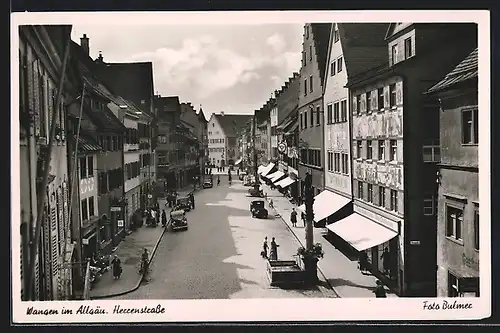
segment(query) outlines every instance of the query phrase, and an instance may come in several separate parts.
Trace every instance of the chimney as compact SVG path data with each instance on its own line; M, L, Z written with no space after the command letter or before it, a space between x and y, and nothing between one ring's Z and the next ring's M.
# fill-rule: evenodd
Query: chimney
M89 39L86 34L83 34L83 37L80 38L80 43L81 47L85 50L86 54L89 55Z
M104 63L102 53L102 51L99 51L99 55L96 61L99 63Z
M224 116L224 111L221 111L220 114L222 116Z

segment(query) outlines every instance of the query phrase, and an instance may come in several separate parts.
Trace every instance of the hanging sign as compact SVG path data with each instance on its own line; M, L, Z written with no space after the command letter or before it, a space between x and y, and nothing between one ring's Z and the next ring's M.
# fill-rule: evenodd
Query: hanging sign
M118 222L118 227L123 227L124 225L124 220L121 219L116 221Z
M279 153L284 154L287 150L287 146L286 141L283 141L278 144L278 149Z

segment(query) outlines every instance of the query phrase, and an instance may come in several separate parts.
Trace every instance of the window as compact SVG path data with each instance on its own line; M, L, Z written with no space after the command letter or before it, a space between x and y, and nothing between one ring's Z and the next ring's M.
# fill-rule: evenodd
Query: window
M343 62L342 61L342 57L341 57L337 59L337 71L339 74L342 70L342 66Z
M367 201L371 203L373 203L373 186L372 184L368 184L367 187Z
M309 26L305 26L305 29L306 39L309 39Z
M440 145L439 141L433 141L431 142L427 142L427 144L423 146L422 155L424 163L425 162L433 163L436 162L440 162Z
M302 53L302 65L305 66L306 66L306 53L304 50Z
M333 76L336 74L336 61L333 61L330 65L330 75Z
M88 198L88 213L89 217L95 216L94 203L94 196Z
M477 251L478 250L480 249L479 238L479 212L476 207L476 209L474 213L474 247Z
M81 201L81 220L84 221L88 220L89 216L88 217L87 202L87 198L86 198L82 200Z
M339 30L336 28L335 27L334 34L334 43L338 42L340 38L339 35Z
M309 48L309 60L312 61L312 45L310 45Z
M213 128L215 125L213 122L212 124Z
M304 81L304 96L307 96L308 89L307 80L306 78Z
M300 118L299 116L300 120L299 122L300 124L300 128L302 131L303 127L303 113L300 113Z
M463 210L459 208L446 205L446 215L447 219L446 230L446 236L458 240L462 240L463 213Z
M381 186L379 186L379 190L378 195L379 200L378 203L380 207L385 207L385 187Z
M392 56L392 63L394 64L398 62L398 45L396 44L397 45L393 45L391 50Z
M88 172L87 170L88 177L93 177L94 173L92 172L94 171L93 166L93 156L88 156L88 161L87 166Z
M86 167L87 162L87 158L85 157L81 157L80 160L80 179L84 179L87 178L87 165Z
M334 157L333 152L328 152L327 155L328 155L328 159L327 163L328 169L329 172L333 172L334 170L333 163Z
M328 104L327 107L327 124L332 124L332 104Z
M356 149L357 155L356 153L357 158L361 158L362 157L361 153L362 155L362 141L360 140L359 139L356 143Z
M373 151L372 140L368 140L367 143L367 154L366 158L371 160L373 156Z
M310 116L310 127L313 127L314 125L314 111L311 107Z
M460 296L459 289L459 281L457 277L450 272L448 272L448 297L458 297Z
M313 92L313 78L312 74L309 78L309 86L310 92Z
M334 153L334 171L336 172L340 172L340 153Z
M379 140L378 143L378 160L385 160L385 140Z
M342 173L348 175L349 173L348 156L348 154L342 154Z
M397 159L397 140L390 140L390 160L392 161L396 161Z
M434 205L435 201L434 198L431 197L430 199L424 199L423 202L423 215L426 216L431 216L435 214L435 209Z
M358 199L363 199L363 182L359 181L358 182Z
M357 113L358 115L361 114L361 103L362 105L361 100L361 95L358 95L357 98Z
M375 108L373 107L375 102L374 103L375 98L374 94L372 92L368 92L370 93L367 93L368 104L366 108L367 112L369 113Z
M390 193L390 209L393 211L397 212L398 210L398 194L397 190L392 190L391 188Z
M396 105L396 84L391 84L390 87L390 105L391 107L395 107Z
M406 40L405 38L404 45L405 59L407 59L411 57L413 55L412 42L411 38L407 38Z
M307 123L308 125L307 118L307 111L304 111L304 129L307 128Z
M384 89L382 88L378 88L378 106L379 110L385 109L384 108L384 103L385 99L384 94Z
M334 123L338 123L339 121L340 116L339 111L339 102L335 102L337 103L334 103L334 110L333 115L334 119L333 121Z
M462 111L462 144L478 144L478 109L469 109Z
M320 118L320 106L317 106L316 109L316 124L317 126L321 125Z
M346 122L347 120L347 100L343 100L342 102L341 100L341 117L340 121L342 122Z

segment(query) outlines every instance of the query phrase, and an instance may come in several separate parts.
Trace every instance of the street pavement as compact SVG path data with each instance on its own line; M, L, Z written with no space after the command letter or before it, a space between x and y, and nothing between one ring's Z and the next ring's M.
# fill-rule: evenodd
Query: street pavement
M284 289L270 286L266 273L266 260L260 256L263 240L267 235L269 243L274 236L279 246L278 251L279 259L292 259L300 245L293 235L282 221L271 214L270 219L255 219L250 216L249 205L253 198L247 197L247 189L234 176L232 186L228 184L227 176L221 176L221 185L210 189L203 189L196 193L196 209L187 213L189 227L188 231L166 232L159 245L148 276L149 281L133 292L113 299L215 299L332 297L337 295L323 286L309 289ZM322 285L328 285L323 280Z
M119 280L113 278L111 269L102 276L98 282L93 285L90 294L91 299L107 298L119 294L126 293L135 288L139 285L142 277L139 273L140 265L140 259L144 248L148 249L150 255L154 254L154 250L162 238L166 230L160 224L156 227L147 227L145 222L142 227L131 233L119 244L112 256L116 255L121 259L123 272ZM180 196L185 196L194 190L194 186L189 186L177 191ZM165 208L166 202L164 198L159 200L160 209L165 209L167 215L171 209Z
M325 233L322 228L314 228L314 243L320 242L324 252L324 257L317 263L320 270L326 277L330 285L340 297L351 298L371 298L375 297L373 292L376 287L376 277L370 274L365 275L360 272L358 268L357 261L352 261L340 251L331 243L323 237ZM276 212L305 245L305 229L300 218L298 222L299 227L291 227L290 214L293 208L294 208L300 213L297 209L297 205L290 203L290 201L276 190L273 190L263 182L262 189L267 196L268 201L273 199L273 205ZM387 297L399 297L388 288L385 287Z

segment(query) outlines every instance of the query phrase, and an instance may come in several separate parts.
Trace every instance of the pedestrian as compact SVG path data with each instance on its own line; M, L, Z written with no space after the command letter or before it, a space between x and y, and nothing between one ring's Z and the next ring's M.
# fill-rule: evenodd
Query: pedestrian
M143 252L141 256L141 268L140 272L144 274L146 274L148 270L149 262L149 254L147 248L144 248Z
M296 213L295 208L292 208L292 211L290 216L290 220L292 224L293 227L296 227L297 225L297 211Z
M191 192L189 195L189 196L191 203L192 209L195 209L195 201L194 194Z
M217 181L217 186L221 185L220 184L220 176L218 176Z
M272 199L270 199L269 202L269 206L270 208L274 208L274 204Z
M383 285L381 281L379 280L377 280L376 283L377 286L373 292L374 293L376 298L387 298L387 295Z
M270 260L278 260L277 248L280 246L275 242L275 237L272 237L271 246L270 256Z
M121 261L118 257L119 256L115 255L111 263L112 265L113 277L115 280L120 278L122 272Z
M362 274L366 273L366 272L368 269L368 257L365 251L362 251L359 258L358 265L359 263L359 268Z
M263 247L263 251L261 252L261 256L266 259L268 259L268 248L269 248L268 244L267 235L264 240Z
M391 256L388 248L386 246L381 256L381 258L383 261L383 266L384 274L387 275L390 273L390 262Z
M306 214L303 212L301 212L301 217L303 224L304 228L306 224Z
M165 210L162 210L161 219L162 226L165 227L167 222L167 219Z

